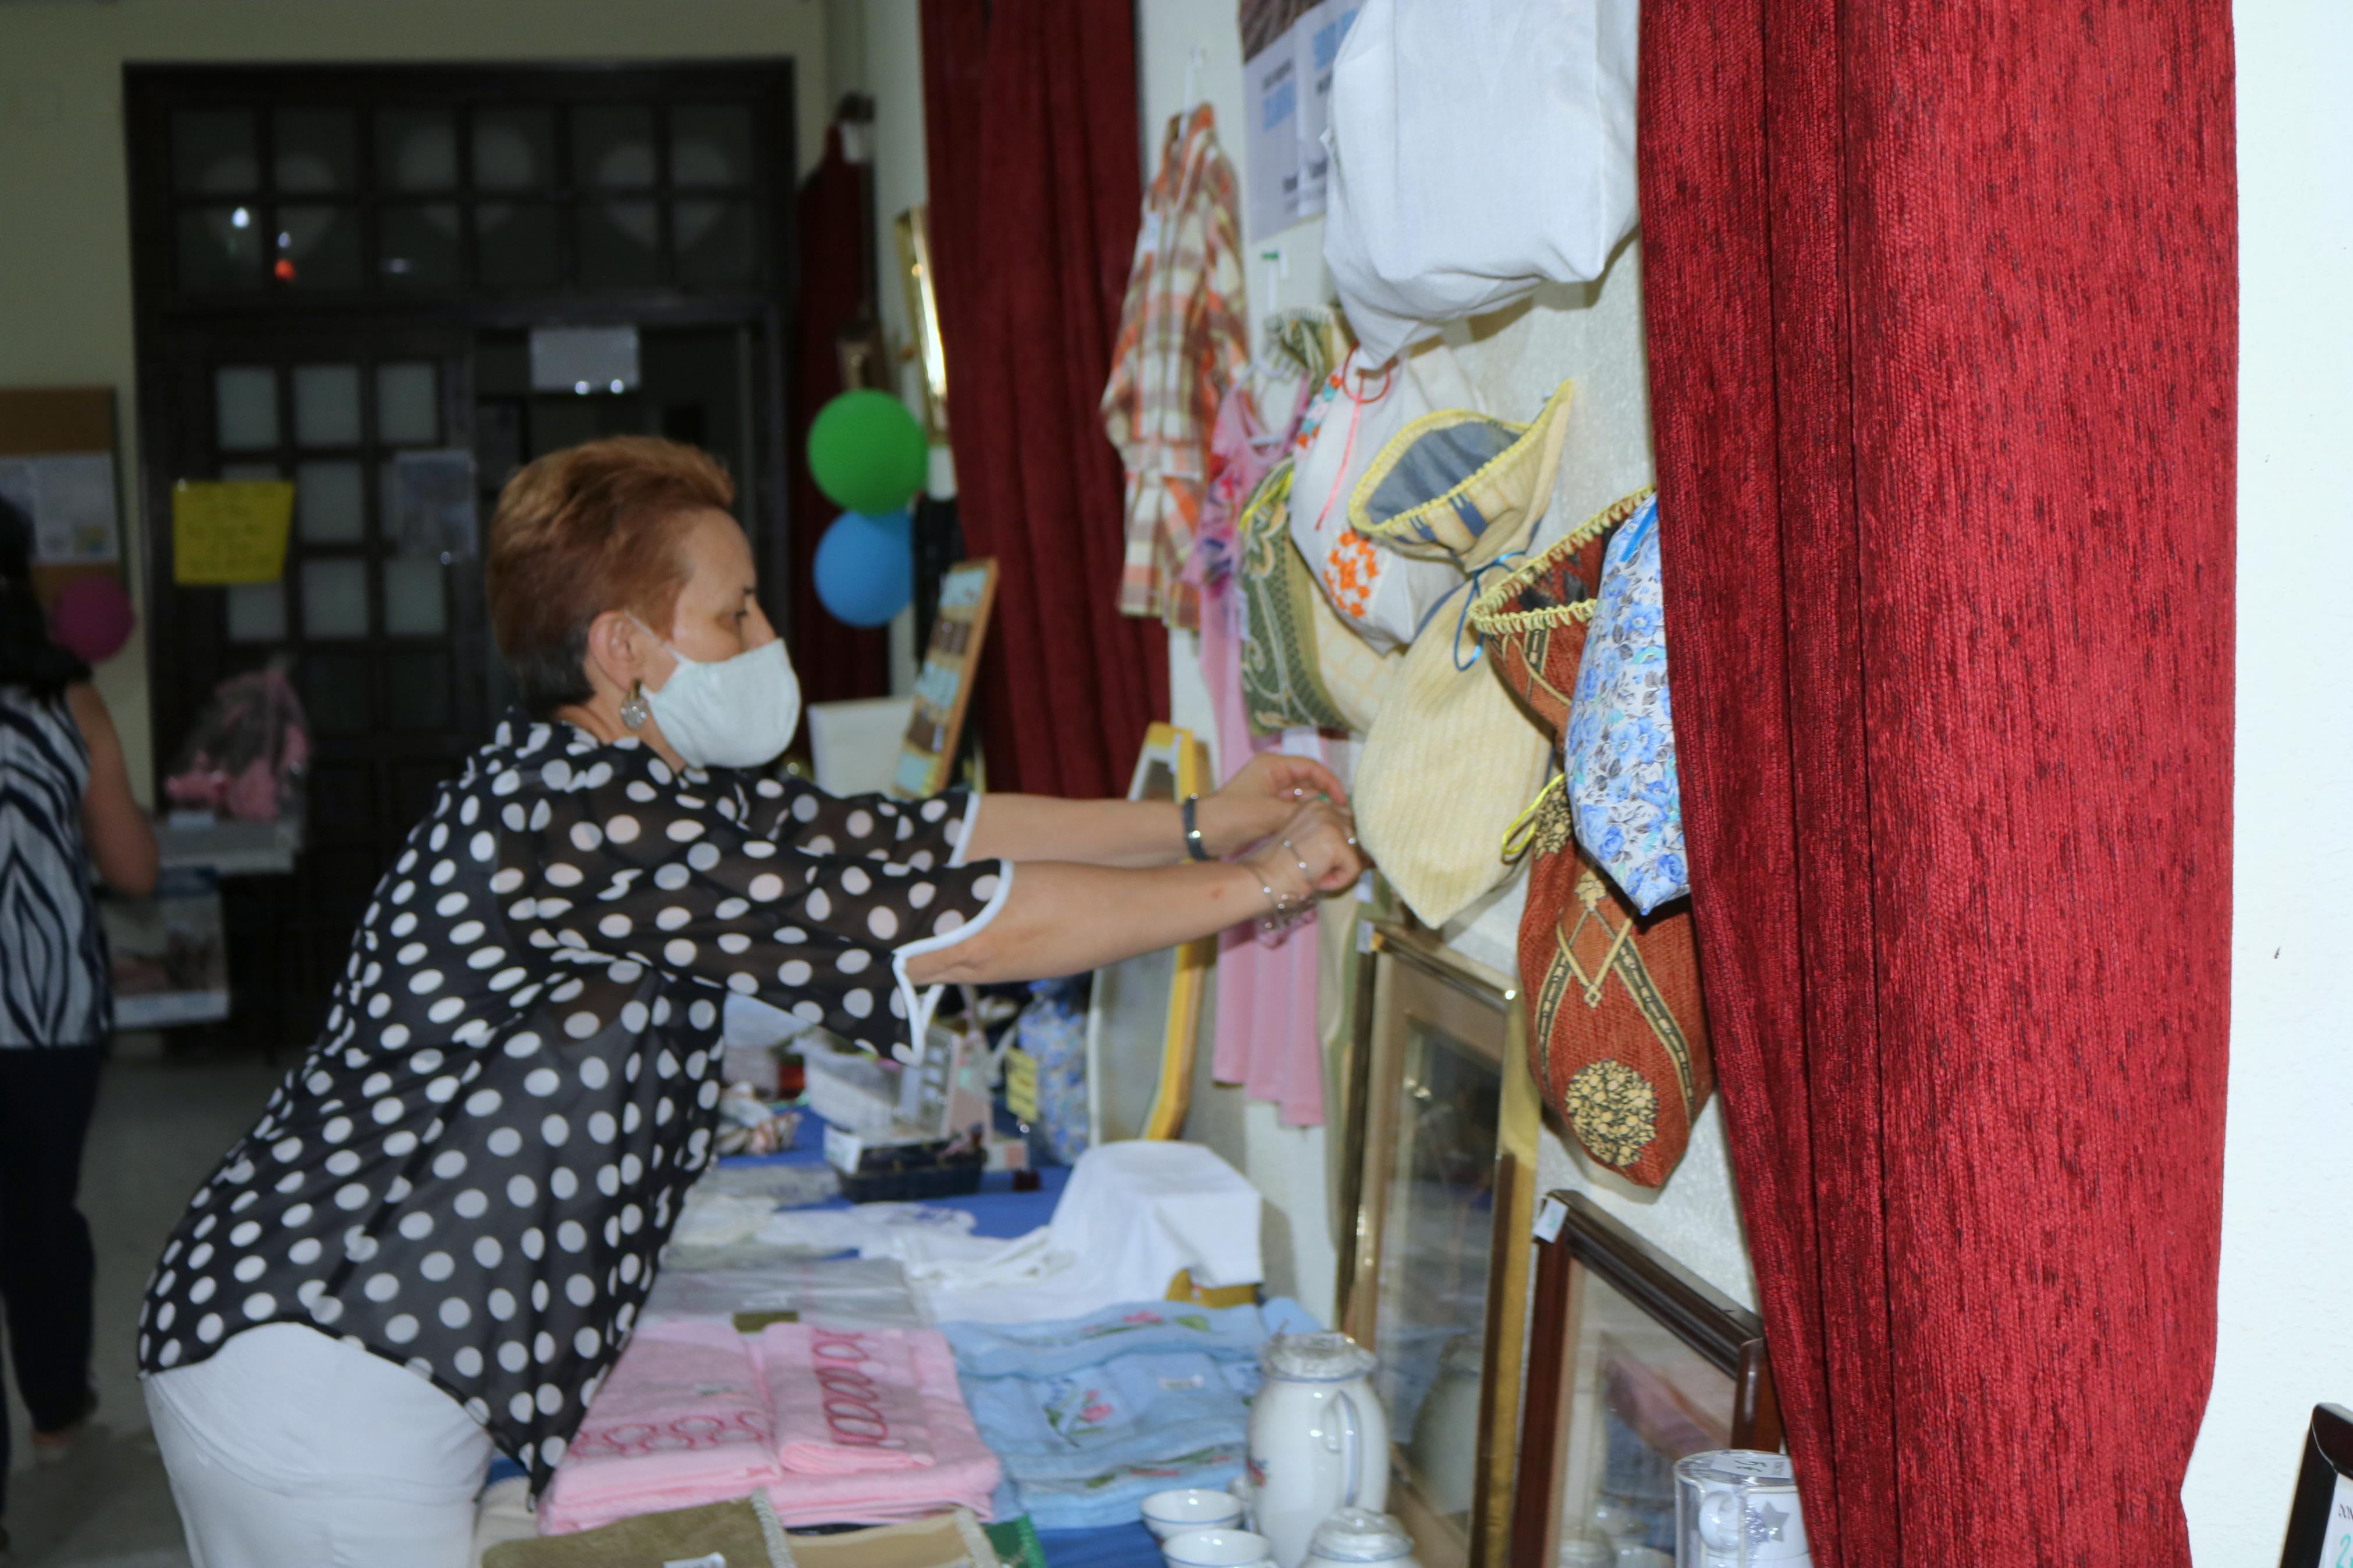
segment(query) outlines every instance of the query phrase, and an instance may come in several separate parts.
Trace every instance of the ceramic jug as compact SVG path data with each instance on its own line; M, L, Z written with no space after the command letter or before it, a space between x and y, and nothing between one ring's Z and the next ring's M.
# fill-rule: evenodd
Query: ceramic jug
M1357 1508L1343 1508L1331 1514L1315 1530L1303 1568L1359 1568L1377 1563L1384 1568L1421 1568L1409 1538L1398 1521L1388 1515Z
M1316 1527L1335 1510L1348 1506L1377 1512L1385 1506L1390 1458L1387 1415L1369 1381L1377 1358L1343 1333L1277 1335L1261 1350L1261 1363L1266 1381L1250 1406L1246 1495L1258 1532L1269 1538L1277 1568L1302 1568Z

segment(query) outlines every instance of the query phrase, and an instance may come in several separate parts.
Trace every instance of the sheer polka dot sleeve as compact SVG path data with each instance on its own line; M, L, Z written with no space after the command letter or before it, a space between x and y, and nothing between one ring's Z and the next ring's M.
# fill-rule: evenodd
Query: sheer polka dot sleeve
M803 778L757 781L754 822L766 824L766 835L781 844L848 858L885 859L923 870L965 863L964 848L981 798L965 790L954 790L923 801L901 800L880 793L834 797Z
M992 921L1009 891L1012 868L1001 862L964 865L827 852L780 842L749 827L765 803L736 774L677 773L648 752L615 746L595 767L564 780L504 835L500 879L510 889L509 920L535 949L574 951L602 963L631 963L759 999L870 1048L908 1058L936 1002L939 987L918 990L906 976L907 959L966 939ZM923 823L926 807L947 803L893 803Z

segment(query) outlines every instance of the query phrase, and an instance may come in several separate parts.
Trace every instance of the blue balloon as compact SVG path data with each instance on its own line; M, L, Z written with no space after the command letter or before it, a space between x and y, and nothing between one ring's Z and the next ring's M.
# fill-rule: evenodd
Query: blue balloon
M904 510L882 514L842 513L828 527L817 550L814 563L815 588L821 604L837 619L851 626L871 627L887 624L913 600L913 571L910 517Z

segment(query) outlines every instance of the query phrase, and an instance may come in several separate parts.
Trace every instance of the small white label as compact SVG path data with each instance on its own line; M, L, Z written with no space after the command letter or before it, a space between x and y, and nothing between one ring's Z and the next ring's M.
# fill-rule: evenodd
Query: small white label
M862 1140L854 1133L839 1127L828 1126L825 1131L823 1150L827 1162L845 1173L856 1173L862 1152Z
M1541 1205L1534 1224L1534 1232L1538 1240L1548 1244L1556 1241L1566 1220L1568 1210L1565 1203L1556 1197L1547 1195Z

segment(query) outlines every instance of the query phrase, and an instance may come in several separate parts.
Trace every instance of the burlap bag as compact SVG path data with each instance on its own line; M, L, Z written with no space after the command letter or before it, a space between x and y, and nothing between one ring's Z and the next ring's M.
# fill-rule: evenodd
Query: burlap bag
M1524 542L1553 494L1571 390L1564 382L1535 422L1524 425L1463 410L1440 411L1415 420L1383 449L1359 483L1350 504L1350 526L1380 547L1421 559L1450 562L1467 575L1454 592L1436 605L1414 638L1366 741L1352 790L1361 843L1416 916L1432 929L1440 926L1503 880L1511 871L1496 849L1508 827L1545 780L1551 748L1490 667L1465 620L1477 579Z
M1568 804L1556 775L1535 801L1523 836L1532 859L1528 896L1519 935L1520 976L1529 1012L1530 1068L1544 1096L1591 1158L1640 1185L1660 1186L1681 1161L1694 1121L1715 1087L1689 902L1678 900L1642 918L1573 841ZM1471 608L1469 619L1504 680L1556 736L1567 723L1608 533L1639 509L1648 490L1620 500L1493 585Z

